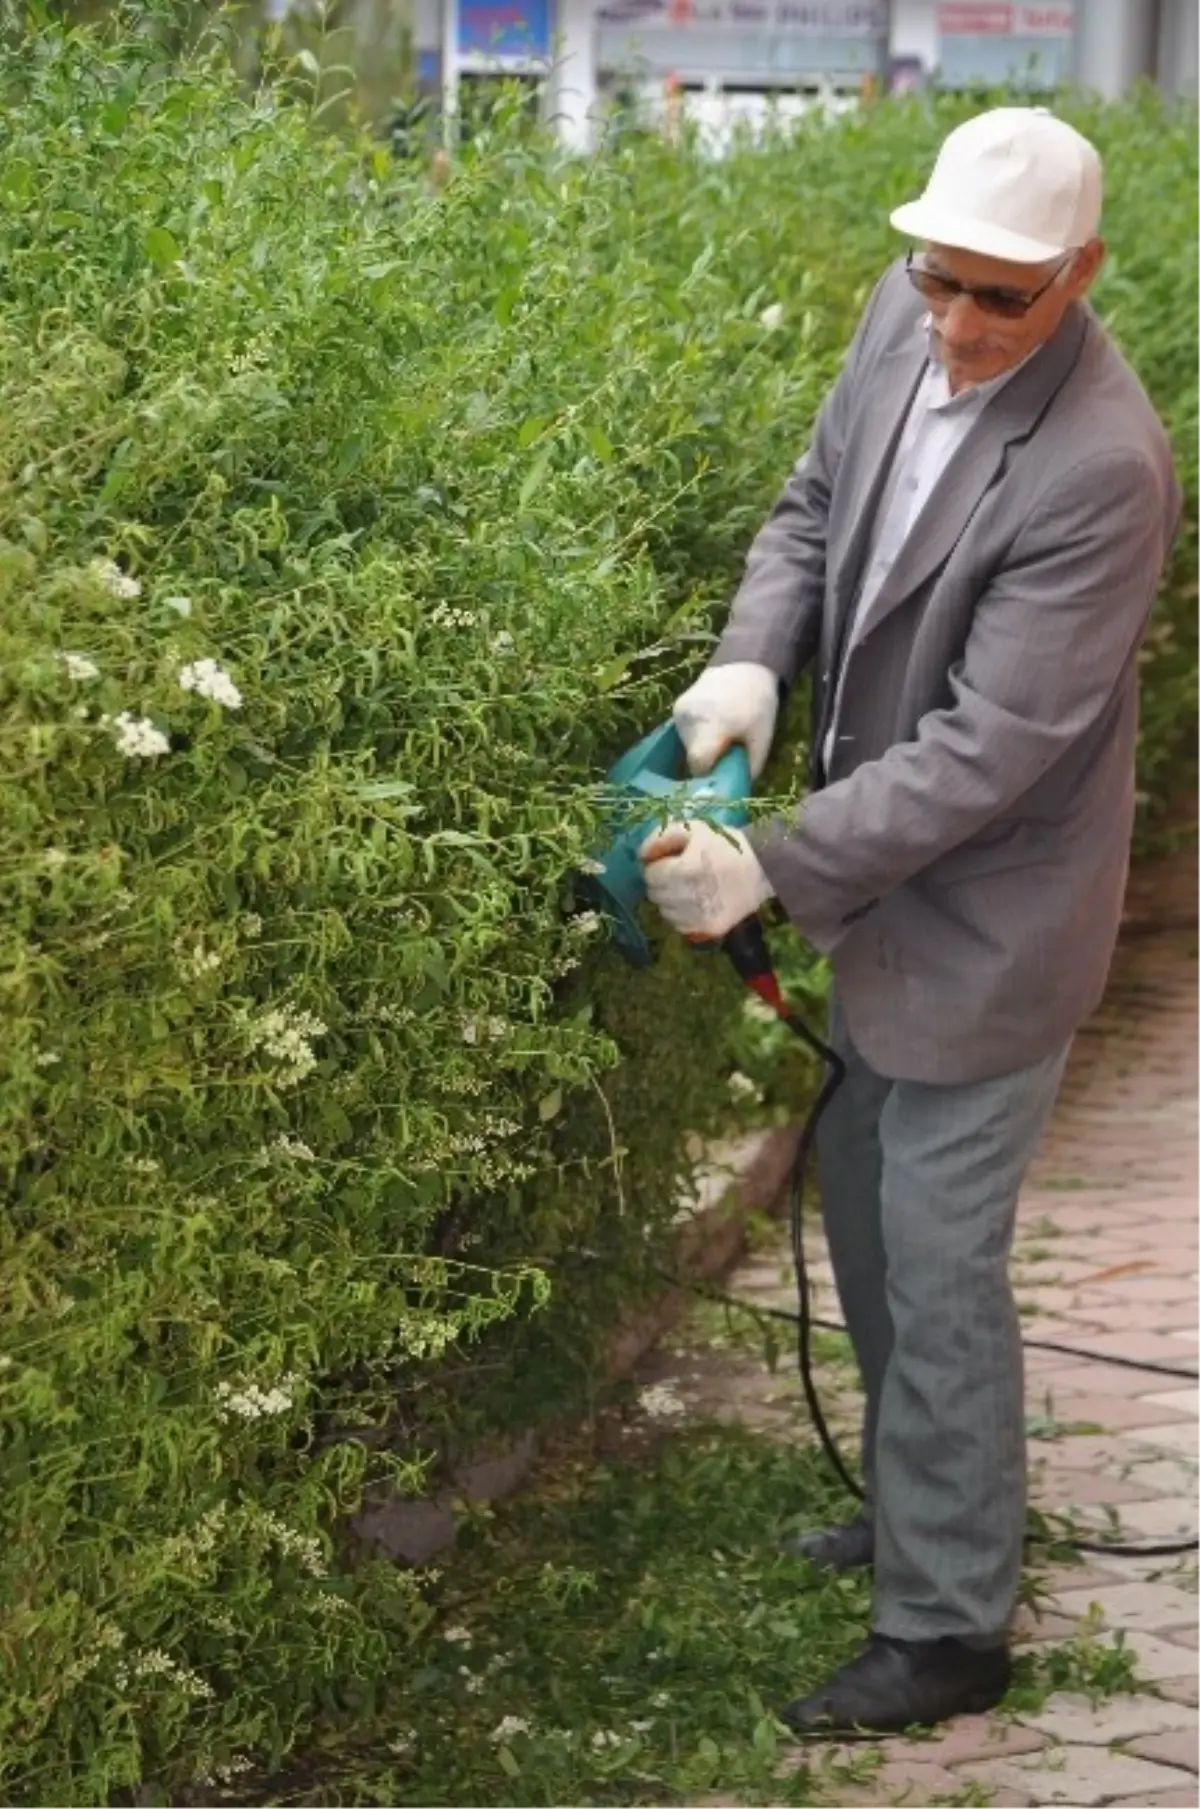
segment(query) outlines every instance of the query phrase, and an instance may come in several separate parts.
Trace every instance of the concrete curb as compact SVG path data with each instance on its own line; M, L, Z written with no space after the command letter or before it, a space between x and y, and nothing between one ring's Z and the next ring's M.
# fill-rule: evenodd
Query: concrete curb
M743 1249L747 1224L752 1215L779 1211L799 1138L799 1125L791 1124L704 1147L696 1212L679 1230L672 1263L679 1276L707 1282L721 1277L734 1265ZM528 1430L499 1445L475 1453L455 1471L453 1482L430 1498L415 1499L393 1496L366 1508L349 1523L352 1533L368 1551L408 1565L423 1565L453 1547L458 1526L455 1502L487 1503L505 1497L521 1485L537 1460L541 1444L535 1431ZM622 1326L608 1347L607 1372L612 1381L625 1379L648 1350L676 1323L690 1299L686 1288L669 1288L649 1307Z

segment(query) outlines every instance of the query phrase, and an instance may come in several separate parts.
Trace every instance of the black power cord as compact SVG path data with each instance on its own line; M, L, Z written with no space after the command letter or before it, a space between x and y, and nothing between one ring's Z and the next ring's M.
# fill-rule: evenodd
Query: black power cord
M858 1500L864 1500L864 1491L848 1468L825 1418L812 1369L812 1333L816 1329L846 1333L845 1325L814 1319L811 1310L811 1292L803 1236L803 1198L810 1157L822 1116L845 1078L845 1065L840 1056L792 1012L782 994L772 966L760 922L754 917L725 936L722 946L745 984L771 1007L781 1021L823 1063L823 1082L802 1126L792 1166L789 1185L789 1224L798 1295L798 1312L761 1307L702 1285L684 1284L694 1291L728 1306L796 1324L798 1366L806 1404L823 1451L846 1489ZM1200 1539L1132 1544L1030 1533L1025 1540L1086 1553L1123 1557L1175 1557L1200 1549ZM1024 1339L1026 1347L1051 1350L1085 1361L1100 1361L1137 1370L1194 1380L1200 1379L1196 1370L1093 1352L1050 1340Z

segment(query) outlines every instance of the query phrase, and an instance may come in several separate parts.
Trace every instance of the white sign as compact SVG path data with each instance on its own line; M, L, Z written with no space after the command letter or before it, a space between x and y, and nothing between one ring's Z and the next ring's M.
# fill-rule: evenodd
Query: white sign
M1074 30L1074 4L1046 5L1016 4L962 3L938 5L936 17L939 34L944 37L963 36L1071 37Z
M623 25L646 28L686 28L693 25L709 28L760 27L785 35L837 38L879 38L887 34L888 9L883 0L827 0L823 3L806 4L803 0L608 0L597 9L596 18L601 25Z

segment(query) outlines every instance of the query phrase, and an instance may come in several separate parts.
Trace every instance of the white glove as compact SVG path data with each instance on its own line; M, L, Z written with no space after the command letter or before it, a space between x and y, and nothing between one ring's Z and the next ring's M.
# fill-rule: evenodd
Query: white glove
M693 774L708 772L729 746L743 742L748 752L752 776L757 778L768 757L778 709L778 685L775 673L769 667L754 662L736 662L709 668L674 703L673 720L686 749L689 768Z
M700 819L689 823L673 822L648 836L639 848L649 898L673 927L693 940L717 939L755 913L775 893L744 834L736 829L719 832Z

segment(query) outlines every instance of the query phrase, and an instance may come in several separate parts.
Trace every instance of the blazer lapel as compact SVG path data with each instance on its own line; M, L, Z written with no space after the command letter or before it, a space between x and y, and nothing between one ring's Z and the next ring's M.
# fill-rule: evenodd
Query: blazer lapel
M879 362L860 424L846 443L835 488L846 497L841 543L831 547L831 563L834 575L833 614L829 649L836 662L847 620L858 591L862 568L888 475L912 403L925 369L928 353L926 334L918 317L910 334Z
M924 584L951 553L1001 467L1009 446L1030 435L1072 370L1081 351L1088 325L1087 310L1073 305L1057 332L989 402L965 439L960 453L952 459L929 495L911 535L903 545L856 638L860 643L897 607Z

